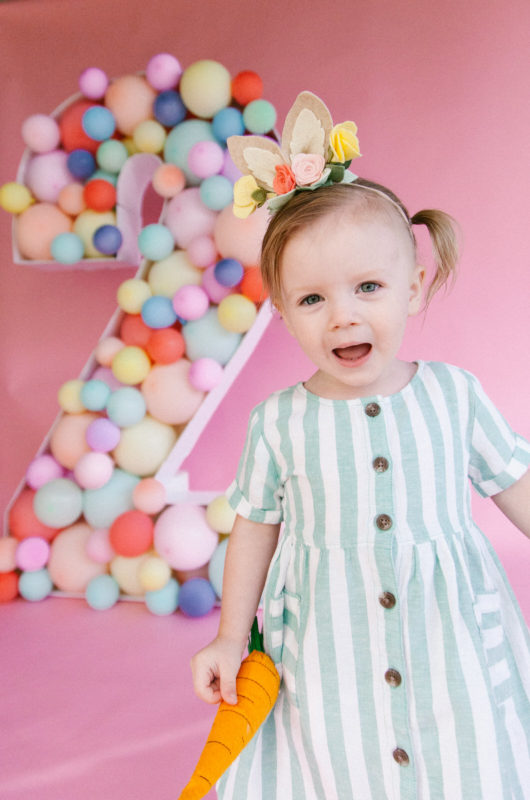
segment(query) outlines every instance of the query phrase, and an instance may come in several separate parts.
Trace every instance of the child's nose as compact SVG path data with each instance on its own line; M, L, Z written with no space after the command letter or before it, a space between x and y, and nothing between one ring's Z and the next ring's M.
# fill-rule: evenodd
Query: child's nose
M359 314L357 306L355 302L352 298L344 297L337 300L331 304L330 313L330 328L334 329L357 324L359 321Z

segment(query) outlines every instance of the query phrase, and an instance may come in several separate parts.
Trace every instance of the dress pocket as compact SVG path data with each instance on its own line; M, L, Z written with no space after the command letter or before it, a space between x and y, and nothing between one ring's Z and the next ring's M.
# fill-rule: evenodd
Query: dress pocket
M500 597L498 591L488 591L477 595L474 605L474 611L479 629L492 689L495 699L498 704L505 702L511 693L511 674L506 655L505 633L502 623Z
M283 624L283 635L282 664L283 680L286 691L292 702L297 703L296 688L296 678L299 650L300 618L300 596L284 589L283 596L284 601Z

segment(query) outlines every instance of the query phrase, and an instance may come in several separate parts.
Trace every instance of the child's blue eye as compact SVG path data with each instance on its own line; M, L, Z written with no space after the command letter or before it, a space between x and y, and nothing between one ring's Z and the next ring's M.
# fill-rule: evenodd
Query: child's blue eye
M374 282L365 282L360 285L360 291L363 293L372 293L376 291L379 286L379 284Z
M301 302L301 305L312 305L317 303L322 299L320 295L316 294L312 294L303 298Z

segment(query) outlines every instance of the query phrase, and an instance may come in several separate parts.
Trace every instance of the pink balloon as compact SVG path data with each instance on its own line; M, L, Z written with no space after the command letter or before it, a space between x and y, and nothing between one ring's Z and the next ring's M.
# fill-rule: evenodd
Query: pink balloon
M184 190L171 199L167 205L164 222L172 234L178 247L185 249L197 236L212 235L217 217L217 212L209 209L201 202L200 189L193 187Z
M67 167L68 154L63 151L56 150L48 153L40 154L33 157L28 164L26 176L26 183L36 198L41 201L55 203L61 190L72 182L73 177Z
M46 483L57 478L64 478L64 469L52 455L48 454L42 454L34 459L28 467L26 474L26 480L29 486L34 489L38 489Z
M154 541L156 551L172 568L180 570L187 570L199 568L209 561L218 543L218 534L211 529L206 520L206 513L204 507L183 504L169 507L162 513L155 524Z
M17 548L15 556L16 560L16 564L21 570L28 571L34 571L42 569L47 563L50 555L50 545L46 540L40 537L28 537L20 542Z

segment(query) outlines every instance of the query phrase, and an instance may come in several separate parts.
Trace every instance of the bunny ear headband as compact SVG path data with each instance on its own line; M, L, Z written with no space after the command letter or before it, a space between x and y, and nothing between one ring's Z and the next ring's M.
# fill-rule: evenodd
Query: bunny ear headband
M334 126L330 113L324 103L313 93L307 91L300 93L286 118L282 134L281 148L275 141L259 136L230 136L227 143L232 160L244 175L234 184L234 214L240 218L246 218L257 208L267 202L269 210L273 213L286 204L295 193L338 183L352 183L358 177L348 170L352 160L360 156L356 125L350 120Z

